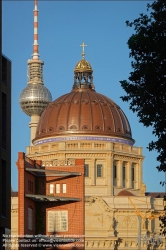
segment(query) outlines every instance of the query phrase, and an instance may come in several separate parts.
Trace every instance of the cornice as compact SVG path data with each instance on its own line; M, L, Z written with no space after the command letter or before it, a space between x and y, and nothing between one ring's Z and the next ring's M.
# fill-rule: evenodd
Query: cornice
M51 152L45 152L40 154L40 153L33 155L27 155L30 159L35 160L46 160L62 158L66 157L71 158L86 158L84 157L93 158L100 157L104 158L113 157L114 160L134 161L139 162L143 160L143 157L134 157L126 155L119 154L115 154L112 152L105 152L107 153L99 152L94 152L96 153L90 152L92 153L84 152L83 153L77 152L69 152L66 151L62 152L55 153Z
M144 158L139 156L138 158L124 155L116 154L115 153L113 157L116 161L116 159L119 160L131 161L135 161L139 162L143 160L143 159Z

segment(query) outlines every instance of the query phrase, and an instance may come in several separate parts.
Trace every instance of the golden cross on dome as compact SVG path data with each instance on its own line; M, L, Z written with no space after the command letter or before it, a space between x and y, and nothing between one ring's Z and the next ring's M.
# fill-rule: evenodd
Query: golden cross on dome
M85 45L86 46L88 45L84 44L84 42L79 46L82 46L82 58L84 59L85 54L84 49Z

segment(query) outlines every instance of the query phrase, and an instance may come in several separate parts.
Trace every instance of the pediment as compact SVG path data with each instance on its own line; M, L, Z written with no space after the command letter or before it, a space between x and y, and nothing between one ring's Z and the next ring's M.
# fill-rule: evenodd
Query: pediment
M113 210L113 209L109 207L107 203L100 197L96 196L92 196L88 197L85 197L85 206L93 206L91 205L96 206L99 208L104 212L112 212Z

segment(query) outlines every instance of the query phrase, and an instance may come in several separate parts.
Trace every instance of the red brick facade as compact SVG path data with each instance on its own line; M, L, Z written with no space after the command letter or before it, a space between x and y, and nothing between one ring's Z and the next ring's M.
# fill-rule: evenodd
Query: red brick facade
M40 235L49 236L51 235L58 236L61 242L62 237L70 238L70 244L63 244L63 246L56 246L56 248L51 247L45 249L84 249L84 242L79 242L79 240L84 240L83 236L84 234L84 160L80 159L75 160L75 166L60 166L42 167L40 161L36 162L27 158L24 153L19 153L17 163L19 175L18 186L18 201L19 207L18 214L19 212L18 231L19 235ZM52 229L53 225L49 216L60 216L63 214L61 222L60 220L60 225L64 226L65 230L57 231ZM79 237L78 242L71 243L73 238ZM65 218L65 227L63 220L65 212L67 223ZM55 196L62 200L53 200ZM38 199L38 195L40 195L42 200ZM77 175L69 175L74 172ZM45 170L50 170L53 172L48 172ZM65 171L66 175L62 175ZM29 195L33 197L25 197ZM19 249L26 249L25 247ZM61 171L58 174L57 171ZM67 198L64 201L63 198Z

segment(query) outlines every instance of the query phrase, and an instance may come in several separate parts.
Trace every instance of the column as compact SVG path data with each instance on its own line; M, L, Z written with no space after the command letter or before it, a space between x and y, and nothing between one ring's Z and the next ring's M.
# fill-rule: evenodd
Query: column
M96 160L92 158L91 161L90 170L89 168L91 179L91 185L96 185Z
M106 172L105 176L106 182L105 182L107 186L107 195L112 195L113 193L113 157L111 156L107 158L107 162L105 170L106 170Z
M142 172L142 158L139 162L139 163L136 164L139 170L139 174L140 178L139 180L138 187L140 190L141 186L142 181L143 183Z
M127 181L126 186L127 188L131 188L132 187L131 178L131 170L132 164L133 163L129 162L125 165L127 165L126 171L127 169L126 177Z
M140 178L140 174L139 165L138 164L134 164L135 178L135 189L138 189L140 185L139 186Z

